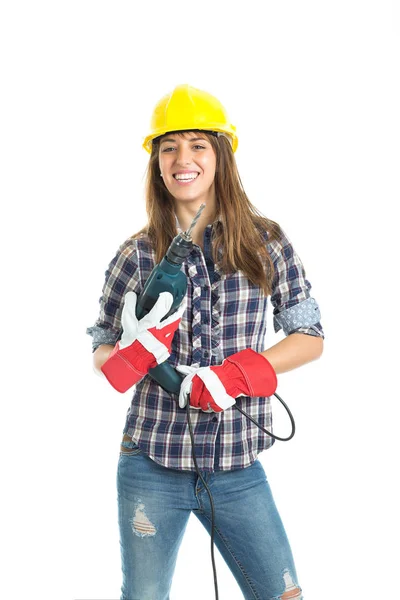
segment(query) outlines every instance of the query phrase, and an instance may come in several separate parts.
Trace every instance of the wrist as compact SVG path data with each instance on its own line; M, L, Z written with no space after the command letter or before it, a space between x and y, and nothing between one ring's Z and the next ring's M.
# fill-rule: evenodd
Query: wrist
M131 345L124 348L118 348L115 353L117 355L122 359L130 364L139 372L146 374L150 368L154 368L158 364L154 355L144 347L144 346L137 338Z
M126 392L128 389L138 382L148 373L149 369L157 365L155 358L136 340L133 344L126 348L120 349L118 341L108 358L100 369L114 389L122 393Z
M229 392L232 396L236 393L236 396L242 394L252 397L266 397L272 395L275 391L277 387L277 377L274 369L269 361L261 354L249 348L231 355L224 360L224 369L227 375L226 379Z

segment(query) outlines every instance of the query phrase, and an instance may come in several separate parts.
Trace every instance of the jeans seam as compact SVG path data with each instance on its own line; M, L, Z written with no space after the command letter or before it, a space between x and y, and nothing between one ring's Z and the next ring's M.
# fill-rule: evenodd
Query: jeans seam
M249 586L250 590L254 595L255 600L261 600L260 596L258 595L256 591L253 587L250 579L243 567L241 563L237 558L231 549L226 538L222 534L220 530L215 526L214 527L215 531L219 536L222 542L238 566L244 577ZM203 508L200 509L204 516L209 522L211 527L211 520L208 515Z

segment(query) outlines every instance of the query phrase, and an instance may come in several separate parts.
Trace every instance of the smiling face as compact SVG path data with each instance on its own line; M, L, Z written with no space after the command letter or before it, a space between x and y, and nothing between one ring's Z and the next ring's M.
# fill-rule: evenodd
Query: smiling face
M161 138L159 149L159 164L164 183L171 195L178 201L188 201L196 200L207 203L215 200L215 192L214 181L216 165L216 156L214 150L205 135L200 132L182 132L180 133L169 133Z

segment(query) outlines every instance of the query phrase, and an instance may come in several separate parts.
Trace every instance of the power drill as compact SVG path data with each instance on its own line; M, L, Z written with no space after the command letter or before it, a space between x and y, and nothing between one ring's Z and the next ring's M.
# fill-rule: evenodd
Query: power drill
M168 291L173 295L173 302L169 311L161 320L165 319L179 307L187 291L187 277L180 269L185 259L191 252L193 245L191 233L206 204L202 203L189 228L186 232L179 233L173 240L165 256L158 265L154 267L137 301L136 310L136 316L139 320L148 313L156 302L161 292ZM170 393L179 394L181 384L183 376L176 371L167 360L156 367L149 370L151 377L165 390Z

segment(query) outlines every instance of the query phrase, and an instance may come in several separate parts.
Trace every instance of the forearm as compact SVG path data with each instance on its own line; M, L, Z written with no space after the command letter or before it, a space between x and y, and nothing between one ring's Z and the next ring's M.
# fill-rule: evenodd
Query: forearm
M323 350L323 338L300 333L294 333L289 335L275 345L260 353L270 362L277 374L283 373L299 367L320 357Z
M106 344L102 344L97 348L93 354L93 369L99 376L104 377L104 375L101 368L108 358L114 348L113 345Z

